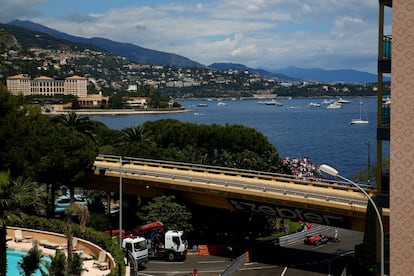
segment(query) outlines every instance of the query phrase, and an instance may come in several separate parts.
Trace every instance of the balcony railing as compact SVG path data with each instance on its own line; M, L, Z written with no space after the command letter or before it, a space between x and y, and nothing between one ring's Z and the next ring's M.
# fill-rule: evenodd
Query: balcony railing
M381 117L381 122L383 126L389 126L390 124L390 112L391 110L389 105L387 106L385 106L383 105Z
M383 38L383 59L391 59L392 53L392 36L390 35L385 35Z

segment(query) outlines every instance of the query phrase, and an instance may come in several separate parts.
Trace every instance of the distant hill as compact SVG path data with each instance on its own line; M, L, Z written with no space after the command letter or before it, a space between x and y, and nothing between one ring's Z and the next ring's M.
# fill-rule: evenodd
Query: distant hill
M208 67L215 70L233 70L246 71L253 72L259 75L263 78L268 79L276 79L282 81L294 81L298 80L297 78L293 78L293 77L282 74L269 72L265 70L261 69L254 69L246 66L242 64L232 63L214 63L208 66Z
M340 70L328 70L316 68L308 69L301 68L295 67L286 67L286 68L270 70L275 73L287 75L300 79L309 81L330 82L360 83L372 83L377 82L377 75L366 72L348 69Z
M4 24L0 24L0 28L3 30L2 34L8 34L8 36L13 38L20 47L20 45L24 48L40 47L45 49L54 48L58 48L64 50L82 50L87 49L99 51L106 51L97 46L90 44L81 43L77 43L62 39L54 37L48 34L42 32L31 30L26 28L13 25ZM0 41L4 44L6 42Z
M128 43L122 43L103 38L84 38L70 35L30 21L13 20L7 24L10 26L19 26L34 31L45 33L55 38L69 41L80 44L94 46L119 56L125 57L134 62L147 64L164 65L179 67L206 67L206 66L182 56L176 54L163 52L149 49ZM338 70L328 70L316 68L308 69L293 67L288 67L280 69L262 70L264 69L253 69L241 64L231 63L212 63L209 67L216 70L227 70L231 69L246 70L259 74L262 78L275 79L282 81L296 81L303 80L307 81L326 82L366 83L372 83L377 82L377 75L366 72L348 69ZM19 42L25 40L20 36ZM384 80L388 81L391 79L386 77ZM26 41L33 38L27 37Z
M122 43L103 38L84 38L70 35L30 21L13 20L7 24L26 28L30 30L46 33L56 38L64 39L72 42L79 43L92 44L116 55L125 57L132 61L139 63L160 65L164 65L180 67L205 67L205 66L180 55L153 50L141 47L128 43Z

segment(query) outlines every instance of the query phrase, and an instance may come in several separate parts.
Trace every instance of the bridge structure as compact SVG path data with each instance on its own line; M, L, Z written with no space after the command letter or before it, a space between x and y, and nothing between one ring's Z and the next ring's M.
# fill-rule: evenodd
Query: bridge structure
M317 178L300 178L290 175L195 164L105 155L98 155L94 163L93 172L83 184L83 188L116 192L150 198L165 194L173 194L193 204L235 211L244 211L263 214L296 221L302 221L361 231L365 231L365 222L368 200L357 188L345 182L334 181ZM382 210L385 225L389 224L389 209ZM375 196L376 191L366 185L365 189L370 196Z

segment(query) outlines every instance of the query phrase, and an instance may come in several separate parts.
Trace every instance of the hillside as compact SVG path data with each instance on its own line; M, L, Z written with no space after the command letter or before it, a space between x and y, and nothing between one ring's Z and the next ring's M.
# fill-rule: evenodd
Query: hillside
M46 34L39 31L34 31L21 27L5 24L0 24L0 28L6 32L14 37L23 48L31 48L36 47L46 49L74 50L81 51L87 49L99 51L105 51L98 47L91 44L77 43L72 43L63 39L58 39L52 36Z
M64 39L72 42L88 44L94 45L112 53L112 54L125 57L130 60L138 63L182 67L204 67L203 65L187 58L176 54L163 52L149 49L128 43L122 43L103 38L85 38L69 35L36 23L29 21L14 20L8 23L9 25L13 25L48 34L56 38Z
M328 70L316 68L308 69L301 68L295 67L288 67L286 68L271 70L272 72L285 75L288 75L292 77L309 81L330 82L358 83L372 83L377 82L377 75L366 72L363 72L355 70Z
M222 71L225 70L234 70L247 71L255 73L266 79L274 79L282 81L297 81L300 79L290 77L290 76L282 74L269 72L265 70L259 69L254 69L241 64L231 63L214 63L210 65L209 64L209 68Z
M13 20L7 24L11 25L18 26L39 32L45 33L56 38L67 40L72 42L93 45L113 54L124 57L134 62L144 64L163 65L183 68L188 67L198 68L206 66L180 55L145 48L129 43L116 42L105 38L86 38L74 36L64 33L30 21ZM334 82L357 83L371 83L377 81L377 75L366 72L346 69L340 70L328 70L316 68L307 69L295 67L290 67L279 69L266 69L268 70L249 68L244 65L232 63L213 63L209 67L216 70L227 70L232 69L247 70L260 75L261 77L269 79L275 79L283 81L291 81L304 80L312 82L326 82L330 83ZM389 77L384 79L388 81Z

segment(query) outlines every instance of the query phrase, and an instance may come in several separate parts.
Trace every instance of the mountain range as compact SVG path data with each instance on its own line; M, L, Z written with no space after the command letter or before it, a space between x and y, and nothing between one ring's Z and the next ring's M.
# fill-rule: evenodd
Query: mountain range
M31 21L14 20L6 24L22 27L34 31L45 33L57 38L67 40L76 43L82 43L96 46L113 54L125 57L134 62L146 64L162 65L180 67L208 67L217 70L246 70L257 73L264 78L271 78L284 81L291 81L300 80L320 82L335 82L358 83L372 83L377 81L377 75L366 72L348 69L340 70L328 70L316 68L308 69L293 67L278 69L267 70L250 68L242 64L228 63L214 63L208 66L192 60L180 55L145 48L129 43L124 43L98 37L86 38L70 35Z

